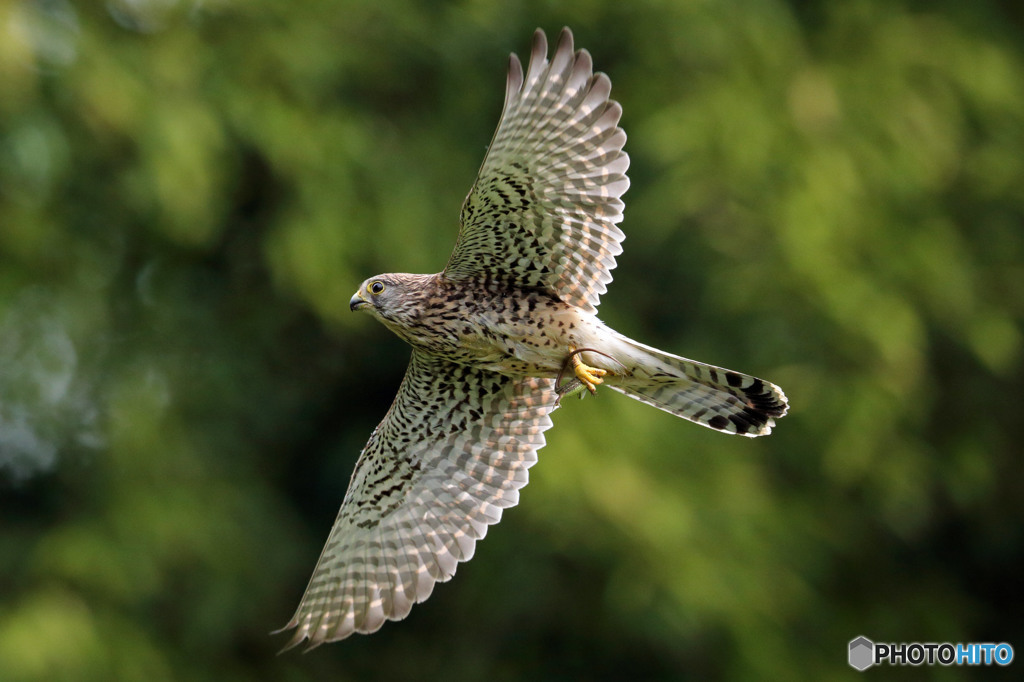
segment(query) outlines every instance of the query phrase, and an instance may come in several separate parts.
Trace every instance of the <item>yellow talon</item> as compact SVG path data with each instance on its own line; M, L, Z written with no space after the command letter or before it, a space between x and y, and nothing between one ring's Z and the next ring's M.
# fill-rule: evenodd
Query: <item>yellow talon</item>
M591 367L583 362L580 358L575 348L570 345L570 359L576 376L587 388L591 394L596 394L597 386L603 383L603 377L607 374L607 370Z

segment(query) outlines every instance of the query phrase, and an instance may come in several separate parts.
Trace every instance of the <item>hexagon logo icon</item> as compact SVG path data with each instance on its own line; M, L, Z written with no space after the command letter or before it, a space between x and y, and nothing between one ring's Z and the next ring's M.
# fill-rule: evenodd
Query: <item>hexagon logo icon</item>
M873 665L873 655L874 643L862 635L849 642L849 650L848 659L849 665L859 671L863 671Z

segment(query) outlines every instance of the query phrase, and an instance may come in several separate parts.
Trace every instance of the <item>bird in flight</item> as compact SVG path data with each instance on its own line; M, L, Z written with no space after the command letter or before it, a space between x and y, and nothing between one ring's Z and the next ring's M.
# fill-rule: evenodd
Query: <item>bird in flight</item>
M365 280L350 301L351 310L367 312L412 346L411 360L395 400L360 455L339 512L298 609L283 630L295 630L287 649L308 640L309 647L380 629L385 621L402 619L474 553L476 541L516 503L562 396L604 386L680 417L725 433L765 436L789 408L782 389L761 379L669 354L623 336L597 319L596 310L621 250L622 195L629 185L620 104L610 99L610 79L593 71L590 53L574 49L572 32L563 28L550 60L545 32L535 31L527 71L514 54L510 56L503 113L475 182L461 209L459 236L446 267L438 274L381 274Z

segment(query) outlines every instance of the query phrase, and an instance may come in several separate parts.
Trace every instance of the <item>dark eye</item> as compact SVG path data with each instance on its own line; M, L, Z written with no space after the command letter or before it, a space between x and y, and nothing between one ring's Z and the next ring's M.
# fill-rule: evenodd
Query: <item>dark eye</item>
M371 293L375 295L382 293L385 289L385 285L380 281L375 281L370 284L368 288Z

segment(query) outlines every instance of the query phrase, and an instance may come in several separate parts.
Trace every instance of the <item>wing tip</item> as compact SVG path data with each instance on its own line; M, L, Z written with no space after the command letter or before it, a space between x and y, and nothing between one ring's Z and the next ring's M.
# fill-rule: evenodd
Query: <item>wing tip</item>
M506 95L506 103L511 100L514 95L521 90L524 80L523 68L520 59L515 53L510 53L507 72Z
M557 55L566 52L570 54L574 53L574 37L571 29L567 26L563 26L558 36L554 53Z
M541 28L537 28L533 35L531 47L531 52L528 69L528 73L532 74L538 69L543 68L547 61L548 46L546 34Z
M307 628L303 627L296 630L280 650L275 655L280 656L300 645L306 640L310 639ZM283 627L268 633L272 636L281 634L298 627L298 621L294 619ZM319 645L311 642L301 653L307 653Z

